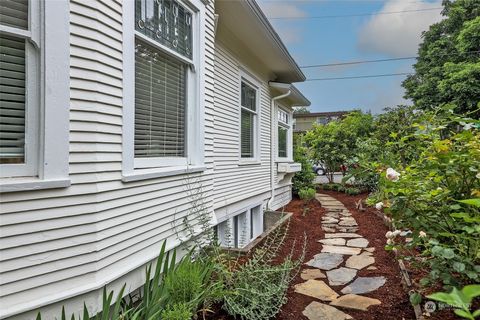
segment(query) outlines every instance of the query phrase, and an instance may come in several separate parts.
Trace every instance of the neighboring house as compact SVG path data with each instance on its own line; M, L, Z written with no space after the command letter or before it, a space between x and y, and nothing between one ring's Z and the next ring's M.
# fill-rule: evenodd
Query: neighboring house
M0 1L0 187L1 191L0 262L0 318L33 319L37 310L42 310L45 319L53 319L65 304L67 313L81 311L84 301L91 312L98 310L103 286L116 291L125 283L127 292L132 292L143 284L145 265L157 257L162 241L167 240L168 250L180 245L178 228L191 207L191 193L201 189L202 205L209 214L223 245L243 247L263 231L263 211L279 209L291 200L291 177L300 168L292 160L292 106L306 106L310 103L291 83L306 79L259 8L255 1L204 0L78 1ZM223 236L225 232L234 235L229 241Z
M328 112L306 113L296 113L293 115L294 119L294 132L304 132L313 128L313 124L326 124L331 121L339 119L344 117L352 111L337 111L333 112Z

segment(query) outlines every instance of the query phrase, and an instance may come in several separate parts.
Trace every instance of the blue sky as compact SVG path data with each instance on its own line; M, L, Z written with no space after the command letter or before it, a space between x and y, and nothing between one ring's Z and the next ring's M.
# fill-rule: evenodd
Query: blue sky
M325 64L356 60L366 60L415 56L422 31L427 29L430 24L440 20L440 10L430 10L441 6L441 0L416 1L412 0L386 0L382 1L346 0L257 0L268 17L303 17L358 14L412 10L429 10L399 14L385 14L369 16L320 19L292 19L270 20L299 65ZM329 81L314 81L297 84L297 87L312 101L311 111L315 112L353 109L360 108L365 111L370 110L374 113L379 113L384 107L410 103L403 99L403 90L401 83L405 76ZM344 77L353 76L411 72L414 60L398 61L322 68L302 69L308 78Z

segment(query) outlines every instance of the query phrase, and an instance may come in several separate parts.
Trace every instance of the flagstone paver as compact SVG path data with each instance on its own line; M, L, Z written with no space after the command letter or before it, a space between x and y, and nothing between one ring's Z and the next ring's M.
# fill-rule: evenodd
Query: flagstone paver
M300 277L304 280L317 279L322 278L326 278L326 276L323 272L318 269L314 268L316 269L306 269L301 272Z
M347 244L346 245L350 247L356 247L365 248L368 246L369 242L367 239L363 238L356 238L354 239L348 240Z
M325 238L358 238L362 237L362 236L355 233L335 233L331 234L327 234L326 233Z
M336 267L341 264L344 260L343 255L334 253L320 253L316 255L315 255L312 260L308 261L306 264L312 267L318 268L324 270L330 270Z
M385 284L386 280L382 275L378 277L359 277L350 284L341 290L342 294L347 294L351 293L356 294L368 293L373 291L379 288Z
M327 270L327 274L328 280L330 285L337 286L346 284L353 280L357 273L356 269L347 268L345 267L340 267L342 268L335 269L328 271Z
M355 255L360 254L361 250L361 248L355 248L343 246L323 245L322 252L334 253L346 255Z
M366 268L373 271L378 269L374 266L375 260L373 254L375 247L368 247L369 241L358 233L358 225L351 213L341 202L326 194L316 194L316 198L327 211L322 218L319 226L325 231L324 239L316 239L322 246L321 251L305 264L316 269L307 269L302 271L301 277L305 282L295 285L295 292L313 297L322 301L331 301L330 305L314 301L306 307L302 314L310 320L342 320L353 319L350 315L334 307L336 307L366 311L370 306L382 304L380 300L364 297L359 294L372 292L385 284L386 278L382 276L366 277L357 277L358 271ZM339 292L328 286L345 286ZM317 279L328 278L328 285L323 281ZM326 274L319 270L326 270ZM340 267L344 262L344 266Z
M380 300L362 296L353 294L348 294L343 296L342 296L337 299L332 301L330 305L353 309L365 311L372 305L377 305L382 304Z
M306 317L310 320L348 320L353 319L351 316L339 310L332 306L314 301L314 302L310 303L302 313Z
M349 257L346 262L346 267L355 269L360 270L374 263L375 259L371 256L364 253L365 254L356 255Z
M331 301L335 300L339 295L332 289L323 281L319 280L310 279L305 282L295 285L295 292L299 293L316 298L323 301Z
M319 242L326 245L337 245L344 246L346 242L346 240L342 238L331 238L333 239L328 239L318 240L318 242Z

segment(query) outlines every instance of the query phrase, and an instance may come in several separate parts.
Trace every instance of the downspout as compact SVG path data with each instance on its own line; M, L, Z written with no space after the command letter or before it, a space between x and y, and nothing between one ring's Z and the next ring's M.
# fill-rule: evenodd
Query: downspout
M274 172L275 144L275 139L274 141L275 131L275 121L276 117L274 113L275 109L275 102L288 96L291 94L291 90L289 88L286 93L272 98L271 103L271 114L272 112L271 121L271 141L270 146L271 150L270 159L270 180L271 196L267 204L267 209L270 210L274 200L275 199Z

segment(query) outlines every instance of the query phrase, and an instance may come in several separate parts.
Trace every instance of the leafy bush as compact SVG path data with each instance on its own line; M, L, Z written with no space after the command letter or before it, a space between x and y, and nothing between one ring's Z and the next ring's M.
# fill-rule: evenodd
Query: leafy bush
M315 189L311 188L303 188L305 189L301 189L298 194L300 199L305 200L303 201L307 202L314 199L315 197L315 193L316 193Z
M178 303L180 304L175 304L167 309L162 311L160 319L164 320L188 320L192 319L193 315L191 311L191 306L185 303Z
M349 195L357 195L361 193L361 190L359 188L351 187L352 188L347 188L345 189L345 193Z
M303 251L300 257L296 261L292 257L292 252L284 258L280 264L273 264L273 260L278 254L279 250L283 243L286 235L286 230L281 230L268 237L263 245L255 250L251 258L245 264L234 266L234 272L228 273L226 285L231 294L225 295L224 304L224 308L229 314L244 320L267 320L273 318L279 311L281 307L286 301L286 293L289 285L295 276L305 256L305 245L306 241L304 241ZM292 250L296 247L294 243Z
M301 171L296 172L292 180L292 188L294 193L298 194L302 189L315 188L314 183L315 174L312 169L312 164L308 157L308 149L303 145L302 138L303 137L299 136L295 139L294 150L294 161L301 164Z
M422 283L427 284L429 280L439 280L448 285L456 285L467 282L480 280L480 212L478 200L467 200L480 197L480 131L475 127L478 121L436 114L431 114L427 125L419 123L416 127L415 140L422 139L424 146L419 152L418 157L402 170L399 181L391 181L382 175L380 179L380 189L373 197L387 205L386 212L393 217L396 227L400 229L410 229L414 231L414 240L410 245L420 247L430 270L429 279L425 279Z
M176 254L174 250L171 254L166 252L166 242L164 242L156 262L154 271L151 264L146 267L146 281L143 287L141 299L137 305L127 304L123 297L125 284L118 294L114 307L111 308L113 292L108 293L104 287L102 311L92 318L96 320L127 320L150 319L160 319L185 320L190 319L207 297L219 286L218 282L212 280L213 264L200 260L192 261L190 253L185 256L176 264ZM83 317L77 319L90 320L89 311L84 304ZM65 311L62 307L61 319L66 319ZM37 316L37 320L41 320L40 312ZM72 314L71 319L76 320L76 316Z
M474 320L475 318L480 316L480 308L473 312L469 309L474 298L479 297L480 295L480 285L466 285L461 291L455 288L449 293L440 292L429 295L428 298L437 301L445 303L455 308L454 313L459 316L466 319Z

